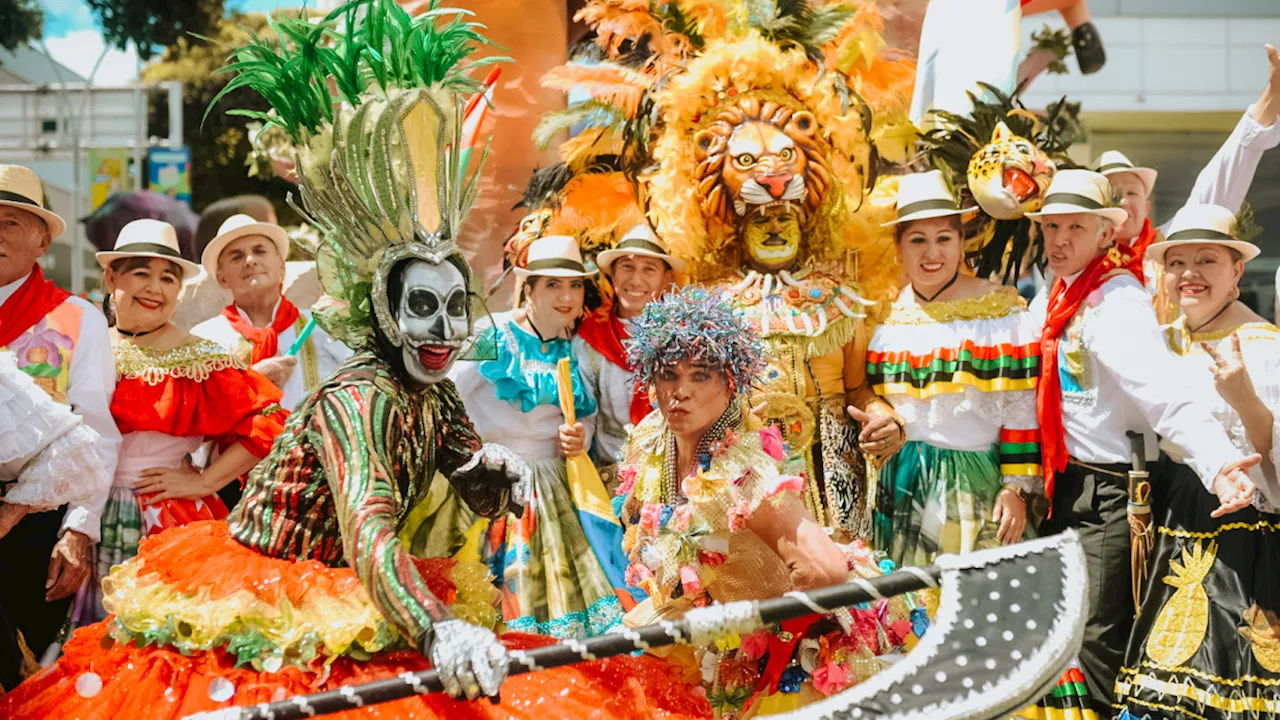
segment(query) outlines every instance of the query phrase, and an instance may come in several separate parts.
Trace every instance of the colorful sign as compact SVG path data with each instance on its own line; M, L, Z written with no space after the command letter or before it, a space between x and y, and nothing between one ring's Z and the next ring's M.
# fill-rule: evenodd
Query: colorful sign
M129 166L130 152L128 148L90 148L88 152L91 188L91 212L100 207L111 194L129 189Z
M180 148L151 148L149 154L149 189L155 192L169 195L188 204L191 202L190 179L190 150L187 146Z

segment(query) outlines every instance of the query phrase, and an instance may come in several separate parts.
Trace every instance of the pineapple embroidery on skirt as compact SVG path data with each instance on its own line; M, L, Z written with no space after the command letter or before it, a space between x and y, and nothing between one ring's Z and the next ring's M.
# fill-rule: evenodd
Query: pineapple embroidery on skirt
M1274 611L1264 610L1255 603L1242 614L1246 627L1239 628L1240 635L1251 643L1253 655L1262 666L1273 673L1280 673L1280 619Z
M1164 604L1151 630L1146 646L1146 653L1156 663L1168 666L1181 665L1188 661L1201 646L1207 631L1209 611L1209 602L1203 583L1216 558L1217 545L1211 540L1206 551L1200 540L1195 540L1190 550L1185 545L1181 551L1181 564L1170 558L1170 575L1164 578L1165 583L1175 588L1175 592Z

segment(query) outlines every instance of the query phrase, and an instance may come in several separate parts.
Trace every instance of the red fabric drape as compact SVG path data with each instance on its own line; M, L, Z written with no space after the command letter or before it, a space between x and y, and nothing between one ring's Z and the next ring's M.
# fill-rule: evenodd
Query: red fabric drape
M608 307L603 307L584 318L580 325L578 332L585 342L600 353L610 362L623 369L631 370L622 341L629 337L620 319ZM637 424L647 416L652 409L646 388L635 387L633 391L629 414L630 423Z
M1125 244L1117 243L1113 248L1090 262L1076 280L1068 287L1061 278L1055 279L1050 295L1041 340L1041 372L1037 392L1037 413L1042 435L1043 468L1046 479L1046 493L1052 503L1054 475L1065 469L1069 456L1066 446L1062 414L1061 389L1058 368L1059 342L1064 331L1086 297L1114 275L1126 272L1135 276L1141 284L1143 276L1141 255Z
M222 310L222 316L226 318L234 330L252 343L251 364L276 356L279 350L278 341L279 334L292 326L299 316L299 312L296 306L282 295L271 325L265 328L256 327L240 314L233 302Z
M39 265L35 264L29 277L15 293L0 306L0 347L6 347L69 298L70 293L57 287L53 282L45 279Z

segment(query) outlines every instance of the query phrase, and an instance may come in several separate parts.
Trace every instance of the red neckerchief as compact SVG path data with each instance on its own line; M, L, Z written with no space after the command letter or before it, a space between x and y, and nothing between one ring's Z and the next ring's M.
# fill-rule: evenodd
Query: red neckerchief
M1050 295L1041 340L1041 371L1037 392L1037 415L1041 431L1043 461L1042 465L1046 480L1046 492L1051 504L1053 497L1054 474L1065 469L1069 456L1066 446L1062 414L1062 397L1057 364L1060 338L1085 298L1115 274L1128 272L1143 282L1142 257L1122 242L1090 262L1069 288L1061 278L1055 279Z
M51 281L44 278L41 267L37 263L23 285L0 306L0 347L5 347L11 343L55 309L70 297L70 293L58 287Z
M1148 248L1156 239L1157 233L1149 218L1144 221L1143 228L1130 246L1140 260L1144 258Z
M297 307L282 295L273 322L267 328L257 328L241 315L233 302L222 310L222 316L227 319L233 329L252 344L250 364L254 364L262 360L276 356L279 349L278 342L278 334L289 328L297 321L299 314Z
M577 332L585 342L610 362L628 372L632 369L627 362L627 354L622 341L630 338L623 324L613 311L611 306L603 306L584 318ZM629 414L630 422L635 426L648 415L652 408L646 388L635 387L633 391Z

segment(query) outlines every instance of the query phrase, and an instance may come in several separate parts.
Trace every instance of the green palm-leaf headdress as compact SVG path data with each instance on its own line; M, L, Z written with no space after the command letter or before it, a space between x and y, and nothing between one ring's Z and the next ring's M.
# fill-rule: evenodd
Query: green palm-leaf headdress
M436 262L461 255L455 238L475 197L487 147L473 167L467 167L462 130L463 97L484 88L469 72L508 58L490 57L464 62L476 48L489 44L468 10L442 7L434 0L425 12L413 18L393 0L353 0L314 24L303 17L269 19L270 39L252 34L249 43L233 51L224 72L236 74L210 105L241 86L254 90L271 105L271 112L231 109L230 114L248 116L287 133L293 142L303 214L324 234L317 258L321 281L328 293L346 305L319 315L324 326L350 345L364 344L371 335L371 316L395 345L400 342L384 288L393 265L412 256Z

